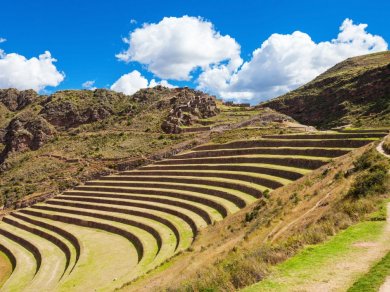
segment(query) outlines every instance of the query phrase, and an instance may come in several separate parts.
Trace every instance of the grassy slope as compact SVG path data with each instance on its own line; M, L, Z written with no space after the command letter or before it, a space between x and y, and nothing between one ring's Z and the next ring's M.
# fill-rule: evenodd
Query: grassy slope
M356 126L372 127L389 126L390 120L390 106L389 102L390 86L390 51L372 54L348 59L342 62L320 75L312 81L305 85L282 96L261 105L272 108L290 116L302 123L325 128L351 123Z

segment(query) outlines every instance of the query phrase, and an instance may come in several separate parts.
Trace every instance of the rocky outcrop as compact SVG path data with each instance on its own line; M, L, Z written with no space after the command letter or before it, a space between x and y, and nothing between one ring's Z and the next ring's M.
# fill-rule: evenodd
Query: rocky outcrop
M111 115L111 112L107 109L103 107L88 108L84 110L81 110L72 103L68 101L63 102L54 104L48 104L41 112L44 117L53 125L57 127L70 128L79 126L79 125L97 121L104 119Z
M216 104L215 97L204 93L200 91L193 90L186 88L179 88L174 91L175 95L170 100L171 109L166 119L161 126L162 130L166 133L174 133L176 134L181 132L180 126L189 126L196 122L197 120L211 117L216 115L220 112Z
M29 150L36 150L38 149L52 138L55 134L55 130L46 120L39 116L35 116L25 113L14 118L9 124L5 130L4 141L5 147L3 151L0 155L0 162L3 162L8 155L13 152L19 152Z
M72 90L60 91L48 97L42 104L43 107L40 113L43 117L53 125L60 128L69 129L83 124L90 123L102 120L114 114L132 115L133 109L130 103L130 97L123 94L103 89L98 89L94 91L84 90ZM116 109L119 103L121 106L120 110ZM129 102L125 102L127 99Z
M12 88L8 89L1 89L0 92L0 102L4 104L10 111L17 111L22 109L37 99L39 95L33 90L28 90L20 91L16 89Z

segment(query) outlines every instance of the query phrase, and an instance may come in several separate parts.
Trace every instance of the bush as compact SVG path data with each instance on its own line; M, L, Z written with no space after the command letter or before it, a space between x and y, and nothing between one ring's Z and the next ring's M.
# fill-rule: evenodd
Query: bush
M355 170L355 171L359 171L368 169L372 167L378 162L382 160L382 157L379 156L378 153L374 152L376 151L372 149L368 151L367 151L354 162Z
M364 197L368 195L383 193L386 191L386 182L388 175L388 168L384 165L380 164L374 166L367 172L361 174L357 176L355 181L349 190L348 195L357 198Z

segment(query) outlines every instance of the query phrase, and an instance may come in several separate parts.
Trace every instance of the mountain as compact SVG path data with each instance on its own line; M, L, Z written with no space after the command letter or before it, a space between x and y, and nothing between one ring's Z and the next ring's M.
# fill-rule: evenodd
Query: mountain
M348 59L336 65L305 85L284 95L260 104L260 107L268 107L288 115L300 122L304 124L315 126L322 129L326 129L350 124L355 127L379 127L390 126L390 51L361 56Z

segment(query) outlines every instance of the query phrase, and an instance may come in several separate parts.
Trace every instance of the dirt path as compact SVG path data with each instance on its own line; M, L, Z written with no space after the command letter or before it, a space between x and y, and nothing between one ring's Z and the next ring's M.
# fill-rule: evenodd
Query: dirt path
M279 268L265 280L244 289L245 292L274 291L280 292L285 291L295 291L304 292L319 291L323 292L332 291L345 291L361 276L367 273L374 264L390 251L390 247L388 243L390 240L390 202L387 206L387 218L386 222L368 222L353 226L348 229L342 234L338 235L330 241L319 246L314 247L314 251L310 249L294 257ZM388 286L385 286L383 292L390 291Z
M386 153L385 152L383 148L383 145L384 141L381 141L376 148L377 151L383 155L388 158L390 158L390 155Z
M348 289L360 275L367 273L372 265L373 264L381 259L390 249L388 243L390 239L390 203L387 204L387 215L386 226L382 235L376 242L364 242L353 245L362 249L357 256L352 259L349 259L345 261L337 261L333 263L332 267L327 267L326 275L322 282L314 283L310 285L305 285L302 290L305 291L343 291ZM389 287L390 283L387 282L383 286L385 292L390 291Z

